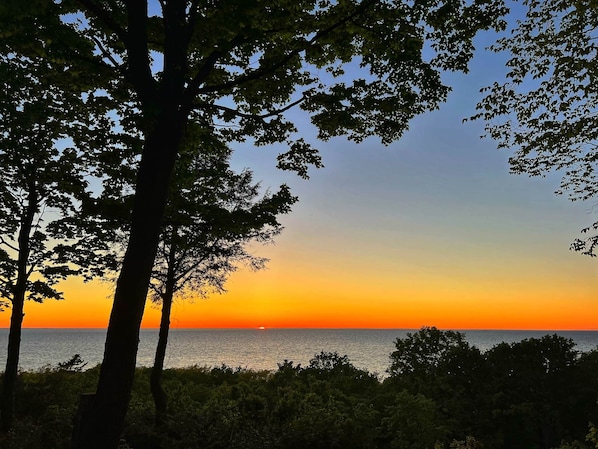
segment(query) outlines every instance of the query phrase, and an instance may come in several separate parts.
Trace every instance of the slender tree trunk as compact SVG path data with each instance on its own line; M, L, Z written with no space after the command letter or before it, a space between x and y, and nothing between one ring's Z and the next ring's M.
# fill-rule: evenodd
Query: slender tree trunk
M108 328L104 354L97 391L88 411L79 417L79 427L73 430L73 447L80 449L117 449L130 397L135 369L140 329L150 278L158 243L169 183L181 137L183 124L177 121L177 114L173 113L156 123L153 133L147 137L138 174L129 241L118 280Z
M155 426L160 427L163 423L167 414L167 396L161 385L161 379L165 358L168 339L172 304L175 290L175 279L176 245L176 236L178 231L176 226L172 226L170 238L170 249L168 254L167 269L167 273L164 292L162 296L162 306L159 336L155 355L155 359L150 378L150 386L155 405Z
M161 380L167 346L170 322L171 309L173 297L172 291L170 295L166 294L162 299L162 311L158 341L155 355L155 359L150 378L150 386L155 405L155 426L160 427L164 422L167 415L167 396L161 385Z
M27 291L28 267L30 248L30 235L38 203L38 196L34 180L29 186L28 203L23 215L19 232L18 241L19 251L17 265L17 280L14 288L12 300L12 309L7 352L7 361L2 386L2 394L0 408L0 428L1 432L7 432L11 429L14 418L15 392L17 379L21 337L25 296Z

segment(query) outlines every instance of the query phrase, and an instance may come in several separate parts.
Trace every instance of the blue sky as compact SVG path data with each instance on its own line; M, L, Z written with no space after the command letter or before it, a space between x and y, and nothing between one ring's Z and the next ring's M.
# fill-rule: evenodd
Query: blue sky
M275 186L280 182L288 182L300 199L292 214L284 218L286 229L274 247L258 251L272 258L270 267L276 271L280 264L293 271L291 260L304 260L304 278L327 271L333 259L336 266L334 277L342 284L343 277L363 276L363 283L378 283L377 272L396 279L427 276L430 283L450 286L466 296L471 289L492 291L491 298L514 296L523 289L533 305L511 313L531 314L543 307L542 300L549 292L555 292L552 305L558 310L558 300L581 316L586 316L589 299L596 287L596 266L593 260L570 251L569 246L581 229L596 220L589 203L570 203L566 197L553 195L561 179L558 174L537 178L509 174L508 151L496 149L496 142L482 138L484 123L478 122L461 123L463 119L474 114L476 103L483 97L479 89L504 78L506 56L485 50L497 37L496 33L485 32L476 39L477 50L468 74L448 73L443 78L454 89L439 110L418 116L401 140L385 148L374 137L358 145L340 137L320 145L325 168L311 171L311 180L305 181L274 169L274 150L239 147L235 155L236 165L251 167L266 186ZM454 305L451 298L442 303L443 289L431 290L426 294L440 296L437 307L450 309ZM511 311L502 308L500 299L494 299L496 313L504 313L504 327L509 327ZM569 294L570 286L584 290L581 295ZM389 293L403 300L404 294L398 289ZM257 275L255 282L266 280L268 275ZM297 114L304 125L308 119Z

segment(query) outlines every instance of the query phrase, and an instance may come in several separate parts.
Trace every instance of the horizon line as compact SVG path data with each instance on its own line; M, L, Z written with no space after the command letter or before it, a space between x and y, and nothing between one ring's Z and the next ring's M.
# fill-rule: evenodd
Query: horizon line
M415 328L407 327L341 327L337 326L329 327L304 327L300 326L292 327L245 326L241 327L171 327L170 330L259 330L263 331L272 330L376 330L417 331L426 327L435 327L440 330L447 331L521 331L548 332L573 332L577 331L582 332L593 332L598 331L598 328L502 328L494 327L490 328L474 327L453 328L426 325ZM23 327L24 330L107 330L107 327L73 327L51 326L41 326L39 327ZM159 327L141 327L140 330L159 330ZM0 330L10 330L10 327L0 327Z

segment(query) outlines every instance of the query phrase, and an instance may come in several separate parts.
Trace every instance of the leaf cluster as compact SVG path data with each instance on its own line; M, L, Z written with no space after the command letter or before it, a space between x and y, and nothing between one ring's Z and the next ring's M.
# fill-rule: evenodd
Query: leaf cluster
M211 291L222 292L227 278L241 263L255 270L263 268L266 259L252 255L247 248L250 243L270 243L282 230L278 215L289 213L292 204L297 200L286 185L282 185L279 191L273 194L266 192L260 198L260 184L253 182L251 170L234 173L229 167L230 149L210 136L204 136L199 139L195 136L189 138L189 144L178 158L165 216L157 255L152 276L153 299L162 300L168 295L189 292L196 296L204 296ZM201 146L203 151L197 151L197 145Z
M500 148L512 148L516 151L510 160L512 171L533 176L542 176L553 170L563 171L561 190L569 193L571 199L587 199L596 195L598 186L595 175L596 147L596 123L597 101L595 57L598 49L596 45L598 14L592 1L571 2L558 0L541 1L529 0L524 2L528 9L526 18L518 23L510 36L500 39L491 49L497 52L508 52L511 56L507 63L509 70L506 83L496 83L482 91L487 95L478 105L478 114L472 118L482 118L487 122L486 129L488 135L497 140Z

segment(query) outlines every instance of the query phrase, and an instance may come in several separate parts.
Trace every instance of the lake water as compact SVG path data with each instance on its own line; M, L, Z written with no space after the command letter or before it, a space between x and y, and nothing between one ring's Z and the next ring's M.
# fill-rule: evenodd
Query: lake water
M322 351L337 352L341 355L347 355L354 365L383 375L389 364L389 355L394 349L394 341L415 330L313 329L173 329L170 333L169 344L165 363L166 367L186 367L194 365L211 367L225 364L232 367L244 367L257 370L276 370L278 364L286 359L304 365L316 354ZM75 354L79 354L89 367L99 364L102 358L106 330L74 329L24 329L21 348L20 369L29 371L68 360ZM487 350L501 342L516 342L526 338L536 338L555 333L574 340L578 351L588 351L598 347L598 331L475 331L463 331L469 343L476 346L481 350ZM137 362L139 366L152 366L158 330L142 330ZM0 371L3 371L6 361L8 329L0 329Z

